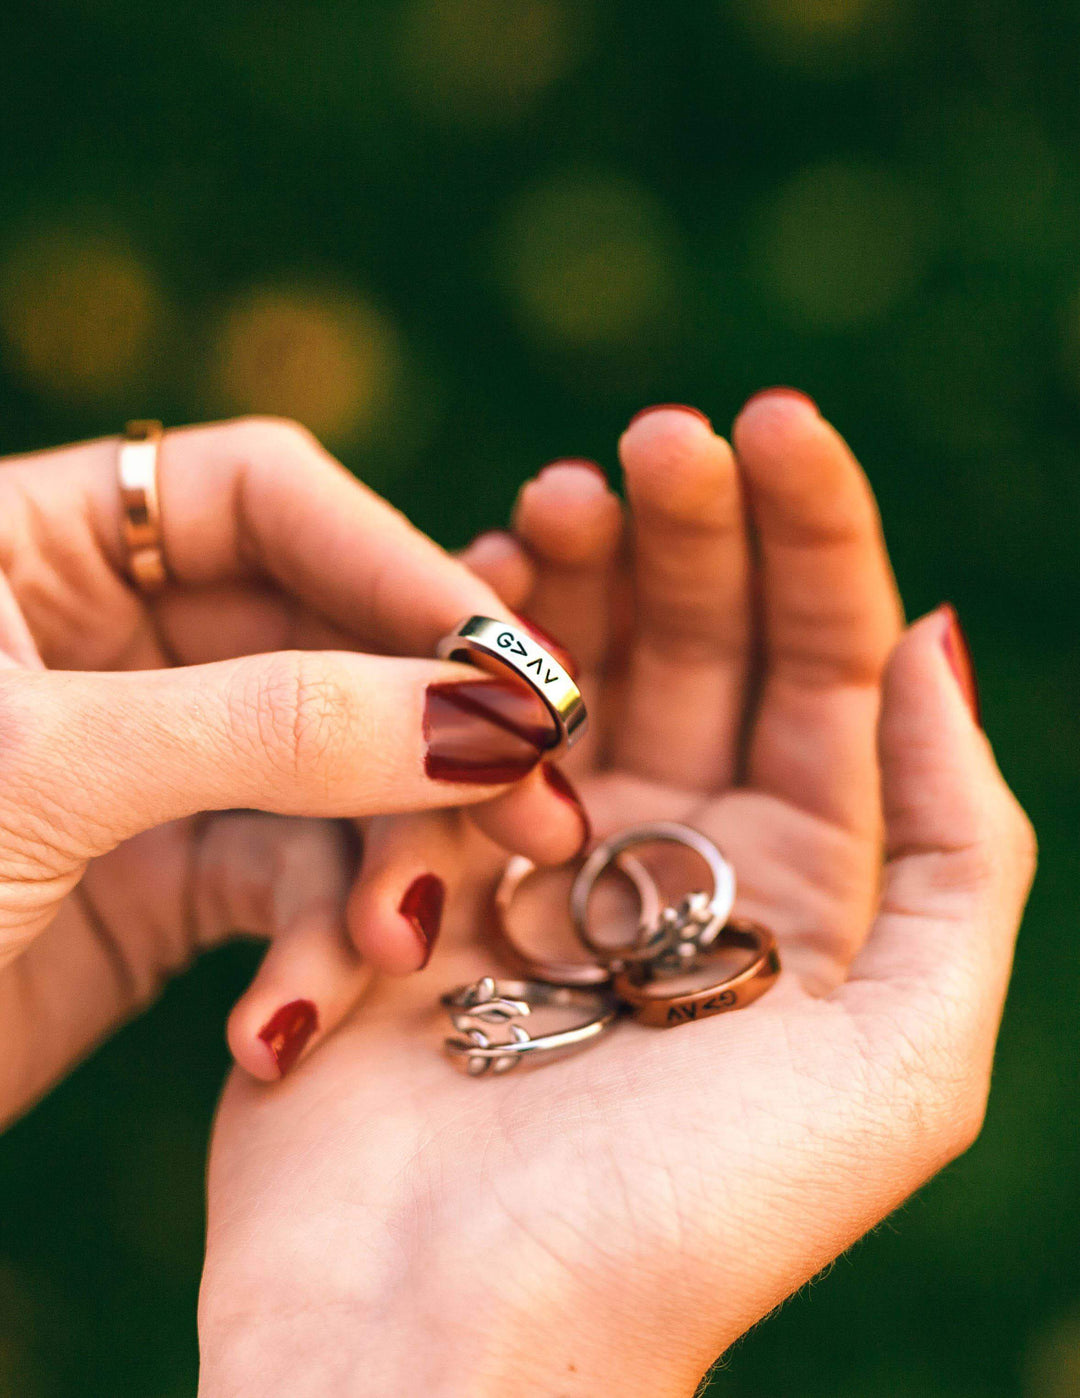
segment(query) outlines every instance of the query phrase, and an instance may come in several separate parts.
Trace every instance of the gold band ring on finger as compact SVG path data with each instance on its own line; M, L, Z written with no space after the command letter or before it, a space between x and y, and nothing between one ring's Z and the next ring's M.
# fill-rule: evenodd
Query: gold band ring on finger
M464 620L437 644L436 653L439 658L466 661L494 674L504 674L507 670L536 694L550 715L554 725L550 755L573 746L585 733L588 721L586 706L578 686L563 665L526 630L514 624L483 616L474 616Z
M117 467L121 510L121 530L129 575L140 592L151 595L161 590L167 579L163 548L158 488L158 457L163 431L161 423L153 420L137 420L128 423L119 446Z

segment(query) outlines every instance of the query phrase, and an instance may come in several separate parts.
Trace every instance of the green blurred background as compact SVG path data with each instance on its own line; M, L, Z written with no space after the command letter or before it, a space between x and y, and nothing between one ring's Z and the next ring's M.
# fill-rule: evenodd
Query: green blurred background
M521 478L558 453L591 454L612 468L617 432L639 405L672 400L698 404L723 426L754 387L781 381L806 388L850 437L876 486L909 612L953 598L972 636L991 737L1042 838L1043 868L1021 943L986 1133L975 1150L732 1352L709 1392L741 1398L1059 1398L1080 1394L1080 1080L1078 1074L1080 746L1076 708L1080 385L1080 4L1069 0L529 0L171 0L15 0L0 11L0 452L115 430L127 416L162 415L169 423L254 409L292 414L314 428L360 473L449 546L504 518ZM252 948L230 948L202 965L0 1142L0 1396L192 1398L196 1381L194 1314L202 1228L201 1161L225 1061L223 1016L254 962Z

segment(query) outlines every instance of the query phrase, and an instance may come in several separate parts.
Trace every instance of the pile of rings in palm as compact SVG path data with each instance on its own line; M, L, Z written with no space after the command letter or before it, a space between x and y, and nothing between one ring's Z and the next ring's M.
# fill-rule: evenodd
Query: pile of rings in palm
M525 1062L545 1062L595 1042L626 1012L645 1025L669 1028L750 1005L774 984L781 967L774 937L765 927L732 918L736 889L734 869L712 842L695 829L676 822L655 822L628 828L601 841L575 871L568 895L569 919L582 956L558 959L525 949L515 931L511 912L527 881L543 873L521 855L510 859L495 894L493 914L502 957L515 967L513 980L487 975L441 997L456 1032L444 1042L445 1051L468 1075L502 1074ZM584 702L571 676L529 633L506 623L476 616L464 622L439 645L439 655L510 670L542 699L553 721L553 749L568 747L584 732L587 720ZM662 893L652 869L632 852L655 846L675 846L694 855L707 872L705 884ZM609 874L633 891L638 910L631 935L614 940L599 935L592 918L595 898Z

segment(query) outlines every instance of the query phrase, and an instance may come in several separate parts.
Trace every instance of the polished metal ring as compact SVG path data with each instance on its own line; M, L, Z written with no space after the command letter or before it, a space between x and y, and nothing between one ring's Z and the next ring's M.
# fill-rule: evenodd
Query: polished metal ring
M487 976L444 995L441 999L458 1034L445 1039L443 1048L453 1062L470 1076L507 1073L524 1061L544 1062L578 1049L596 1040L614 1023L619 1013L619 1004L609 992L556 986L531 980L497 980ZM565 1029L533 1038L523 1023L535 1008L551 1006L585 1013L585 1018ZM501 1030L504 1037L493 1039L492 1030Z
M121 511L121 528L130 576L141 592L152 595L161 590L167 579L163 548L158 488L158 459L163 430L160 421L138 420L127 423L118 451L118 471Z
M571 915L578 938L597 959L609 964L615 959L622 963L651 962L655 971L679 971L691 966L699 954L709 948L729 919L735 900L736 885L734 869L710 840L692 828L676 822L657 822L631 827L601 842L584 862L573 883L570 901ZM697 853L710 869L712 892L692 890L676 905L665 907L653 927L643 927L633 947L614 951L596 943L588 927L589 902L596 883L612 862L633 846L656 842L680 844Z
M563 986L596 987L609 983L619 961L617 948L612 949L611 960L567 960L543 957L524 951L511 931L510 909L522 885L539 867L524 855L514 855L508 862L494 896L495 925L515 967L530 979ZM630 855L617 855L610 866L629 881L637 895L639 906L636 934L629 945L634 948L657 926L661 913L660 894L652 877L644 866Z
M614 986L617 995L631 1010L640 1023L657 1027L670 1027L738 1009L750 1005L774 985L781 971L780 957L773 934L763 926L743 921L730 921L725 924L711 946L700 955L700 970L734 949L751 952L751 959L738 970L690 989L672 990L673 981L655 975L649 962L624 968L615 975Z
M507 622L481 616L473 616L463 621L437 644L436 653L439 658L468 661L488 670L502 668L508 669L528 686L540 699L553 719L556 731L551 747L552 752L570 747L582 737L587 727L587 710L578 686L563 665L524 628Z

